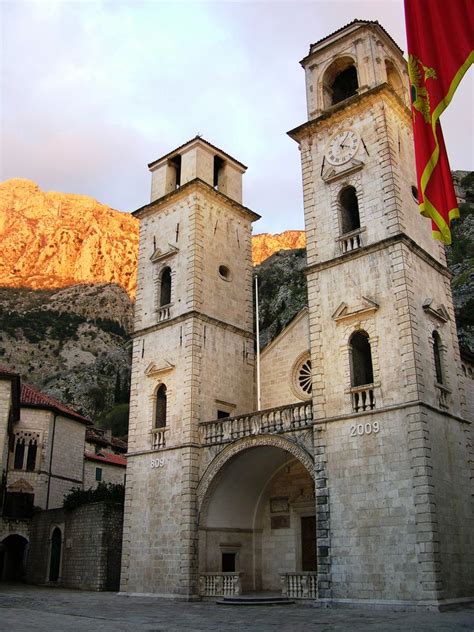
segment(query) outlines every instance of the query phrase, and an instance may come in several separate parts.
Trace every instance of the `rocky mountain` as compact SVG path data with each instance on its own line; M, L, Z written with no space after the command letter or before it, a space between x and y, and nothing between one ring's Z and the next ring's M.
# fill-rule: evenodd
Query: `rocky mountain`
M87 196L41 191L38 185L28 180L12 179L0 184L0 242L2 246L2 256L0 260L0 286L48 289L88 283L115 283L122 286L133 298L136 286L136 267L138 243L138 222L132 215L115 210Z
M259 265L265 260L273 254L282 250L292 250L301 248L305 248L306 243L304 231L296 230L288 230L278 234L263 233L252 236L252 256L254 265Z
M24 179L12 179L0 184L0 242L2 246L2 256L0 260L0 286L37 289L50 289L90 283L115 283L123 287L133 299L136 288L136 271L138 251L138 221L131 214L119 212L87 196L43 191L34 182ZM305 247L305 236L303 231L286 231L277 235L262 233L254 236L252 242L254 263L258 264L278 250Z
M21 374L25 380L92 419L97 419L128 399L130 375L131 351L130 335L133 311L133 305L128 295L120 286L113 284L77 285L57 290L34 290L22 288L0 288L0 363Z

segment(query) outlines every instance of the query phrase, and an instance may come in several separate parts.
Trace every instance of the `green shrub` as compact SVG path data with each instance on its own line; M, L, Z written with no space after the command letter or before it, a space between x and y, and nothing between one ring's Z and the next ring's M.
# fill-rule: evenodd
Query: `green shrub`
M66 511L70 511L86 504L101 502L116 503L123 506L124 503L125 489L123 484L117 484L100 482L96 488L92 489L84 490L78 487L74 488L64 497L63 506Z

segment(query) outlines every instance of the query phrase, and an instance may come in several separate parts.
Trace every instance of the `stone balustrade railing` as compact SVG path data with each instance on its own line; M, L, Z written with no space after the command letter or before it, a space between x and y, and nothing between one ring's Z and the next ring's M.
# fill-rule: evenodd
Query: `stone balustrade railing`
M211 597L218 596L236 596L241 594L241 576L244 574L240 572L216 572L214 573L201 573L199 579L199 591L201 596L207 596Z
M370 384L361 386L350 388L352 403L353 412L365 412L374 409L376 405L375 392L375 388L374 384Z
M170 318L170 306L168 305L169 306L164 306L158 309L157 314L157 322L161 322Z
M316 572L296 572L294 573L285 573L280 575L282 591L282 596L292 599L317 599L317 576Z
M449 409L449 396L452 391L442 384L436 383L436 387L438 394L438 404L440 408L445 409Z
M154 428L152 431L152 449L158 449L166 447L166 434L168 429L165 427L160 428Z
M345 234L338 238L339 246L341 250L342 254L355 250L361 247L362 243L362 235L363 229L360 228Z
M243 437L262 434L276 434L296 430L310 426L313 420L311 401L250 413L243 415L199 423L201 442L205 445L212 445L235 440Z

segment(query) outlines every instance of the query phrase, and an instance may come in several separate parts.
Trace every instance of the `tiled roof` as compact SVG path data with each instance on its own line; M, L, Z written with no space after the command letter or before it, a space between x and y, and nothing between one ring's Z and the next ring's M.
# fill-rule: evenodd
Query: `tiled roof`
M41 408L45 408L59 414L81 422L85 424L91 424L91 421L55 399L42 393L38 390L28 384L22 383L21 388L20 402L21 406Z
M97 428L93 427L89 427L86 431L86 442L94 443L95 444L105 446L111 446L115 449L122 452L126 452L128 446L126 442L113 436L109 439L106 435L104 430Z
M150 168L157 163L162 160L169 157L178 152L186 146L197 140L201 141L207 145L212 149L217 151L231 160L235 163L239 164L242 168L247 169L245 165L221 149L217 147L202 137L198 135L184 143L170 152L155 160L148 164L149 169Z
M321 43L339 33L340 33L349 27L357 24L364 25L375 25L381 29L389 38L403 54L403 51L397 43L377 20L362 20L357 18L345 25L328 35L327 35L314 43L310 45L309 51L308 55L310 55L313 47Z
M117 466L126 467L128 461L123 456L102 452L96 454L88 453L86 452L84 456L87 459L92 461L104 463Z

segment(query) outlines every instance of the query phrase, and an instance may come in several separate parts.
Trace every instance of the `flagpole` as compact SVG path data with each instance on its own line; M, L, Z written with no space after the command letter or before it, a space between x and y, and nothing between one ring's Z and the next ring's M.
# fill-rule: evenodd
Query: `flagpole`
M255 275L255 307L256 329L256 361L257 383L257 410L259 411L261 408L261 398L260 375L260 345L259 322L259 306L258 283L258 277L259 276Z

